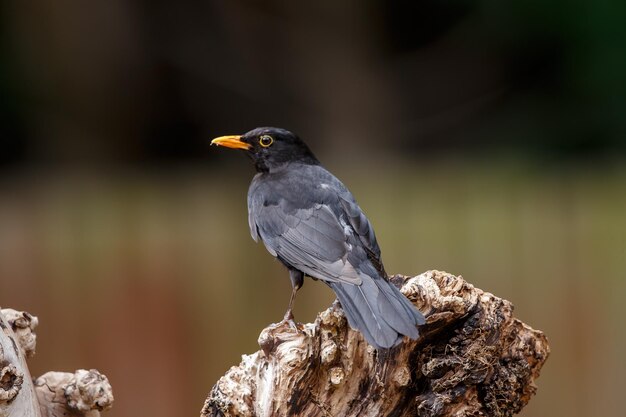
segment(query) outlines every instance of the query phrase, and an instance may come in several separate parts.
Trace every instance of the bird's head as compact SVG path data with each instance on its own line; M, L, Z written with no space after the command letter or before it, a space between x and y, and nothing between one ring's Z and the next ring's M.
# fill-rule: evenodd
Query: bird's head
M230 148L243 150L250 156L258 172L267 172L293 162L308 164L319 164L319 162L304 142L296 135L291 132L284 129L269 127L262 127L251 130L243 135L222 136L212 140L211 144Z

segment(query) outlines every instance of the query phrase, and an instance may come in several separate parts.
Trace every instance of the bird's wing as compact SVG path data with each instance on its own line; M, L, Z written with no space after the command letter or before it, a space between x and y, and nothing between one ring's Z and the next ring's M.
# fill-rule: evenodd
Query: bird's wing
M252 198L249 202L251 233L261 238L270 253L297 269L313 277L331 282L342 282L360 285L362 280L354 266L347 260L352 245L357 243L351 227L336 215L327 203L313 203L309 208L297 208L282 198L274 204Z
M345 190L339 197L339 202L350 224L360 240L369 258L372 262L376 269L380 272L382 276L386 276L381 258L381 251L375 235L374 230L369 221L349 191Z

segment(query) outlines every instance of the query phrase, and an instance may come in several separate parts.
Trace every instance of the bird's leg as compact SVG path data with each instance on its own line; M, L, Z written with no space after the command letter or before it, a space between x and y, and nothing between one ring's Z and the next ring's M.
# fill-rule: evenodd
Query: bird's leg
M304 280L304 275L301 271L294 269L289 268L289 275L292 286L292 291L287 311L285 314L283 321L289 323L290 327L297 329L297 328L292 311L295 298L297 291L302 287Z

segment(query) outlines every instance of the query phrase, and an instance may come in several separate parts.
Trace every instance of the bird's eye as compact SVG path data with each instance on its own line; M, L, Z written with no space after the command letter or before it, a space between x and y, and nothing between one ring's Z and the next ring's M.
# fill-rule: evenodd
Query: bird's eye
M261 135L259 139L259 144L263 147L267 148L267 147L271 146L274 140L271 136L267 135Z

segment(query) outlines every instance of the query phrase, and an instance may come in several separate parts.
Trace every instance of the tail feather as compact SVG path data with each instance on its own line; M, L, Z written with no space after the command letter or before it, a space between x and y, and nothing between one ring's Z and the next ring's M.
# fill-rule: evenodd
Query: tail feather
M375 331L370 331L369 321L363 316L364 310L363 312L364 299L360 294L356 285L345 285L338 283L329 283L329 284L336 294L341 304L350 326L354 329L360 330L368 342L372 343L372 341L376 340L374 336ZM368 311L366 315L367 317L370 313ZM358 301L361 305L357 306Z
M389 348L396 345L401 341L404 335L416 340L419 336L418 325L424 324L425 320L422 314L393 284L386 280L378 277L374 278L361 273L362 285L334 282L328 283L335 292L342 306L351 327L362 332L367 341L376 348Z
M361 300L364 300L367 309L362 309L361 315L363 316L366 326L376 342L382 346L392 346L396 344L397 334L390 325L383 317L384 313L380 308L380 303L379 290L375 285L371 285L373 280L365 280L362 284L357 286L357 288L361 296ZM360 306L357 301L357 306Z
M421 323L415 313L421 314L399 290L394 285L383 279L375 281L380 281L379 287L381 294L379 298L379 304L382 315L382 319L386 321L390 326L400 334L408 336L413 339L419 338L419 333L416 326Z

